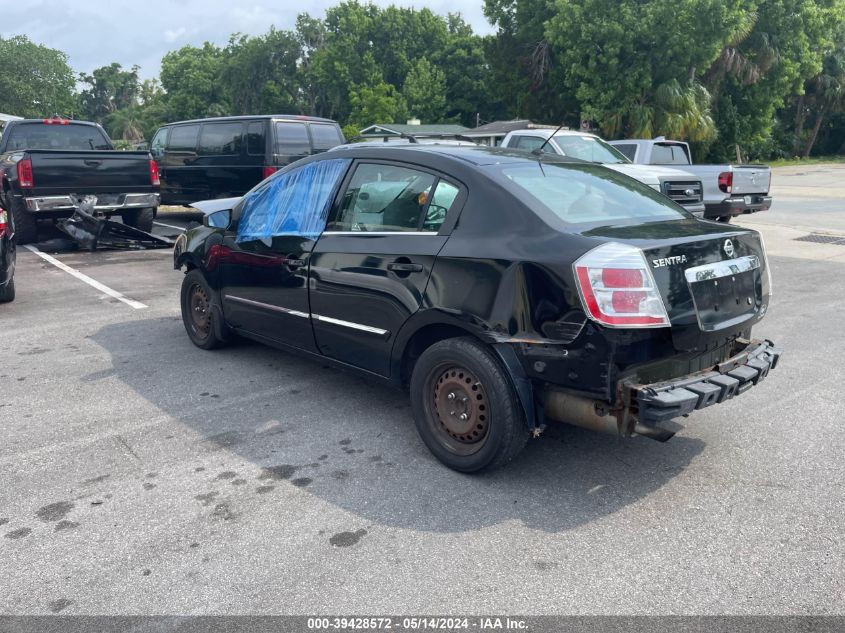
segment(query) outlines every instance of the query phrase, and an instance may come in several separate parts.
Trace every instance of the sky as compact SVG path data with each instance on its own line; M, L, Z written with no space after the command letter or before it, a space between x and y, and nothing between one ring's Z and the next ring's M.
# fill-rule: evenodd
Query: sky
M169 51L188 45L200 45L205 41L224 46L232 33L239 32L251 35L263 34L273 25L280 30L292 28L299 13L307 12L314 17L324 17L326 8L338 4L340 0L249 0L27 0L27 2L7 2L0 14L0 36L5 38L22 34L36 42L65 52L75 72L89 72L98 67L117 62L127 68L135 64L140 66L142 79L158 76L162 56ZM482 14L483 0L373 0L373 4L384 7L392 4L420 9L426 8L443 15L449 12L458 12L480 34L494 31Z

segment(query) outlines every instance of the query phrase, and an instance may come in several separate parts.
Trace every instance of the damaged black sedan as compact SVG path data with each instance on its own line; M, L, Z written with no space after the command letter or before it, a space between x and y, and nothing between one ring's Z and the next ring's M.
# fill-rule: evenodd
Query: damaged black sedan
M184 324L192 343L210 350L239 335L325 360L410 390L414 418L421 437L435 456L451 468L469 473L505 464L545 428L547 418L624 436L641 435L664 441L673 435L660 423L736 397L764 379L781 354L770 341L751 338L752 327L763 318L769 305L770 275L761 236L755 231L699 220L666 198L630 178L597 165L555 157L537 157L489 148L411 145L379 148L352 146L295 163L257 186L243 198L228 202L176 242L174 267L186 269L181 298Z

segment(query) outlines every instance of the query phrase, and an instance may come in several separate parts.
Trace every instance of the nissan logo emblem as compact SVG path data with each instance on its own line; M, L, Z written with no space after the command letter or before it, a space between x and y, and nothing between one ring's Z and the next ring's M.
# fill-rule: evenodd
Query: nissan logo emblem
M733 257L735 251L733 243L730 239L726 239L724 243L723 247L725 254L729 257Z
M684 193L686 197L693 197L695 193L695 192L693 189L689 188L685 190Z

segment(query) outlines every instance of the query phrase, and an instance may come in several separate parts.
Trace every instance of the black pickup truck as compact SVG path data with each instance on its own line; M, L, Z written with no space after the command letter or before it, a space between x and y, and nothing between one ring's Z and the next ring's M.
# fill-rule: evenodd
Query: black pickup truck
M8 210L14 218L17 243L22 244L37 241L37 219L54 220L71 216L82 197L93 194L98 199L94 211L103 216L120 215L125 224L149 232L159 204L159 181L157 165L147 152L133 152L115 151L112 142L102 127L94 123L54 118L7 122L0 139L0 206Z

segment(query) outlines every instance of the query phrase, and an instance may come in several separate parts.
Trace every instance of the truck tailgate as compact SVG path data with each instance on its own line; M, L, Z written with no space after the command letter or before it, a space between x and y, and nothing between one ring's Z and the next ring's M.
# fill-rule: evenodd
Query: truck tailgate
M767 194L770 186L771 172L768 167L760 165L743 165L732 167L733 175L732 189L731 194Z
M142 193L154 191L150 176L149 155L145 152L96 151L29 150L32 162L34 179L34 191L41 196L74 193L78 194L97 193Z

